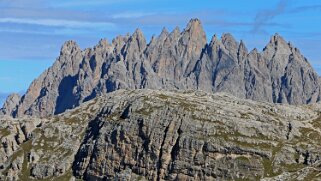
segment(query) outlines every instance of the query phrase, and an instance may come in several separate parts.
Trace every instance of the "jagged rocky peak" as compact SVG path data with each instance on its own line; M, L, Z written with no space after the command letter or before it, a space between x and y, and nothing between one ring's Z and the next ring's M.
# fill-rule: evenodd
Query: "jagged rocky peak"
M269 43L264 50L266 50L269 46L274 48L275 51L278 51L278 54L282 54L289 55L291 59L295 58L296 60L309 64L309 68L310 66L312 68L304 55L302 55L300 50L290 41L286 41L282 36L277 33L276 34L272 36L270 41Z
M184 41L188 41L193 42L192 46L203 46L205 45L207 41L205 32L199 19L192 19L188 24L182 33L182 37ZM186 43L188 42L183 42Z
M169 35L169 32L168 31L164 26L160 34L157 38L157 41L160 42L164 42L165 40Z
M123 49L122 48L122 53L126 62L130 62L134 61L139 60L142 55L142 54L146 48L147 44L146 45L146 40L142 32L138 27L131 36L130 35L127 42L125 42L125 45Z
M168 36L169 33L166 27L163 27L163 28L161 32L159 37Z
M257 54L260 52L256 49L258 48L253 48L250 52L250 53Z
M217 36L215 33L212 37L212 38L208 46L207 47L207 53L212 60L217 59L217 56L215 56L220 49L220 48L222 45L221 41Z
M238 47L238 43L232 35L233 34L228 33L224 33L222 36L221 41L222 39L222 44L224 45L227 50L236 50Z
M214 47L219 48L222 44L221 38L220 40L216 34L215 33L212 37L212 38L209 44L210 45L208 46L213 48Z
M100 39L100 40L96 46L94 47L97 48L105 48L110 45L107 39Z
M136 28L138 29L135 29L134 33L132 35L133 38L135 38L140 41L141 40L145 40L145 38L141 29L140 28Z
M257 49L255 48L254 48L249 52L247 57L250 62L251 60L251 63L255 63L263 61L262 60L261 55Z
M168 51L173 47L176 45L179 40L181 36L181 32L179 27L177 26L167 35L166 36L166 32L162 33L164 37L162 38L164 38L164 42L163 47L160 47L160 49L164 49L164 51Z
M244 42L242 41L244 40L241 40L238 48L238 57L239 59L243 59L246 58L246 57L248 53L248 51L246 47Z
M288 56L293 52L291 52L291 48L289 45L282 36L277 33L271 37L269 42L264 48L262 53L267 60L275 60L278 62L283 62L286 64L288 61L288 57L286 59L286 56Z
M165 40L168 37L169 33L168 31L164 26L161 32L158 36L153 35L151 39L149 45L148 43L147 48L154 48L155 44L156 45L162 46L161 45Z
M57 70L55 70L54 74L59 74L62 76L74 75L78 73L79 69L79 66L83 59L83 52L79 46L75 41L71 40L69 40L64 43L61 49L60 56L58 57L58 61L55 68L57 69L60 65L61 70L58 70L62 72L57 72ZM49 79L53 79L53 81L54 81L53 77L48 77Z
M270 43L276 45L281 45L279 44L284 45L288 45L288 44L284 39L282 36L277 33L276 33L271 37L270 42Z
M105 37L104 39L100 39L96 46L93 48L94 52L96 55L99 54L102 56L104 56L100 58L104 58L107 54L111 54L113 52L114 48L114 46L110 43L109 42Z
M133 43L137 44L138 48L137 46L139 52L142 52L146 47L146 40L141 29L137 28L130 38L129 37L129 42L132 43Z
M239 50L246 51L247 52L248 51L245 44L243 40L241 40L239 46Z
M257 57L261 55L260 54L258 50L256 49L258 48L253 48L248 54L249 58L251 56L255 56L256 57L255 60L259 60L258 59Z
M216 34L214 34L211 39L210 44L214 44L219 41L219 40Z
M280 34L276 33L272 36L271 37L269 42L264 49L269 48L275 49L275 51L286 49L289 51L291 46L290 45ZM283 53L285 53L284 51Z
M202 51L207 43L206 35L199 19L191 19L187 26L186 27L181 34L181 39L180 37L178 49L183 57L184 61L183 60L182 64L187 66L185 72L186 73L188 74L193 70L197 60L200 58L200 55ZM184 65L182 69L185 69Z
M191 19L187 25L185 31L189 31L195 33L205 34L201 21L198 19Z
M157 37L156 39L155 35L152 35L151 39L147 46L149 46L153 45L151 46L155 45L156 41L157 43Z
M201 26L201 21L197 18L193 18L188 22L187 27L196 26L202 27Z
M16 111L16 109L19 104L21 97L19 94L15 93L9 95L4 103L3 107L0 112L3 112L3 114L11 114Z
M73 53L77 51L81 51L81 50L79 46L76 42L72 40L69 40L65 42L61 48L61 55L68 55Z
M177 25L174 29L169 35L172 40L177 41L179 39L180 35L181 32L179 27Z
M121 50L125 44L127 42L130 35L128 34L124 36L119 35L115 37L112 41L112 45L114 48L114 50L116 54L120 54Z

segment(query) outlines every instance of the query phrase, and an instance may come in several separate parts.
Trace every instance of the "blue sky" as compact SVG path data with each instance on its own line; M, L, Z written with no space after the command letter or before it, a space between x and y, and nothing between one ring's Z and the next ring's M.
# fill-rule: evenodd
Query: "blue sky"
M249 50L255 47L262 49L268 42L271 36L277 32L300 49L319 73L321 75L321 2L317 0L273 0L265 1L243 0L231 0L227 1L217 0L205 0L201 1L187 0L93 0L0 0L0 105L4 97L10 92L22 92L26 90L31 81L52 64L59 53L61 45L67 40L75 40L83 48L94 46L101 38L106 38L111 41L116 35L132 32L138 27L142 29L148 41L153 34L159 34L162 28L166 27L171 30L178 25L182 30L191 18L200 18L209 40L215 34L220 35L225 32L230 32L238 40L244 40Z

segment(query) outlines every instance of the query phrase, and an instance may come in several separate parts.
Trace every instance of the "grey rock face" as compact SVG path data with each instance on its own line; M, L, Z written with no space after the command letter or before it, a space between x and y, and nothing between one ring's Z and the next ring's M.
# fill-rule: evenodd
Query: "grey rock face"
M119 89L139 89L143 88L173 90L178 89L197 89L209 92L226 92L238 97L261 101L265 101L277 103L300 104L314 103L320 100L320 81L318 76L306 59L299 51L279 35L274 35L261 53L255 49L248 52L244 42L237 42L231 34L224 34L220 39L216 36L208 43L200 21L193 18L182 32L176 27L170 34L165 28L158 37L154 37L147 44L142 32L138 28L132 35L118 36L110 43L106 40L101 40L95 47L81 50L75 42L69 41L64 44L55 63L31 84L27 92L20 100L17 106L9 101L4 108L6 114L17 117L25 115L39 116L43 117L61 113L68 109L72 109L81 103Z
M14 93L14 94L9 95L6 100L4 104L2 109L0 109L0 113L4 114L5 115L9 115L11 116L15 114L17 107L19 104L19 102L21 98L19 94Z
M260 180L320 180L321 132L321 121L320 116L321 104L313 104L309 106L299 106L281 105L240 99L225 93L210 94L203 91L170 91L143 89L139 90L120 90L98 97L62 114L53 117L49 120L41 119L20 119L0 118L0 135L2 147L0 147L0 180L69 180L73 179L96 180L113 180L117 179L130 180Z
M238 179L253 180L280 175L289 171L293 172L291 178L296 178L294 173L302 168L313 167L305 171L309 174L314 173L314 167L320 164L318 146L314 145L316 140L306 141L305 136L314 132L319 135L317 124L318 120L317 109L309 109L297 107L277 106L272 104L260 103L238 99L225 94L210 95L204 92L182 92L178 93L146 90L139 90L135 91L118 91L109 95L105 100L100 99L96 104L104 105L99 115L89 123L88 133L85 138L75 158L73 169L76 177L88 180L111 180L126 172L125 176L129 180L137 178L137 175L146 180L234 180ZM309 145L303 146L300 143Z

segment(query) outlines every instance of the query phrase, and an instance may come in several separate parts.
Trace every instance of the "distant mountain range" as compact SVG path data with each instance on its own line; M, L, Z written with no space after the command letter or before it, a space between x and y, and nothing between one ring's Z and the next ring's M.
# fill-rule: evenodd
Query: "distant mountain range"
M52 66L40 75L37 79L33 81L26 93L21 98L18 94L10 95L1 110L2 114L18 117L25 115L44 117L61 113L67 110L78 106L83 102L119 89L163 89L167 90L180 89L196 89L208 92L226 92L241 98L278 103L297 104L313 103L320 100L320 78L306 59L297 48L277 34L272 37L261 53L256 49L248 51L243 41L237 42L230 33L224 34L219 39L215 34L209 43L201 23L198 19L192 19L182 32L177 27L170 33L164 28L159 36L153 38L147 43L142 32L138 28L132 35L118 36L110 43L103 38L95 47L83 50L73 41L68 41L62 46L60 55Z

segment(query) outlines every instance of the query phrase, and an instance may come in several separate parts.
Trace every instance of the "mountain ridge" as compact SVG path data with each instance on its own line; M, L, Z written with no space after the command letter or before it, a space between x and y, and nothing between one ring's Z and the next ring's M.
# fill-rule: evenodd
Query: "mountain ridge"
M61 49L60 54L53 65L32 82L25 95L21 99L13 101L9 99L1 110L2 114L18 117L28 115L44 117L61 113L95 97L120 89L139 89L143 88L173 90L178 89L199 89L208 92L226 92L241 98L278 103L297 104L317 103L320 99L320 78L304 56L292 44L287 42L278 34L273 35L261 53L254 49L249 52L243 41L237 42L231 34L225 32L219 40L215 34L209 43L199 19L192 19L182 32L177 26L171 33L164 28L158 37L153 36L148 44L142 32L139 28L132 35L118 36L109 43L106 39L102 39L95 47L81 50L75 41L66 41Z

